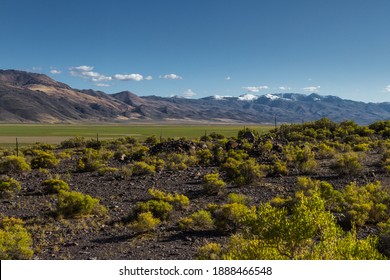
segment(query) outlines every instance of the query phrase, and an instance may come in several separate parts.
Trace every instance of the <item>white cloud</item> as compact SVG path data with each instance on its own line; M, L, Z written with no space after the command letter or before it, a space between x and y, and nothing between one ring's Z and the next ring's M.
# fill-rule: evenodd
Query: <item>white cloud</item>
M311 86L307 87L303 88L303 89L305 92L314 93L319 92L320 88L320 86Z
M108 87L112 86L109 84L101 83L98 83L94 84L95 86L102 87Z
M153 78L152 76L146 76L144 79L149 81L150 80L154 79Z
M97 72L91 71L95 68L92 66L87 66L83 65L85 66L81 66L73 67L69 68L70 72L71 75L74 76L83 78L88 79L94 82L111 81L112 79L112 77L101 74Z
M53 74L61 74L62 72L62 71L55 69L50 70L50 73Z
M259 92L261 90L269 89L269 87L267 86L251 86L247 87L243 87L243 89L247 90L249 92Z
M70 69L73 69L77 71L84 72L91 71L95 68L92 66L84 66L86 65L82 66L73 67Z
M191 90L193 89L189 89L183 93L182 96L188 98L190 98L198 94L196 94L196 93Z
M160 75L159 78L164 79L177 80L181 79L179 80L183 79L182 77L176 74L168 74L164 75Z
M390 92L390 85L388 85L385 89L386 92Z
M116 80L125 81L131 81L129 80L136 81L140 81L144 79L144 77L140 74L118 74L114 75L114 77Z
M231 80L231 78L232 77L229 76L225 77L225 80Z
M280 88L279 86L279 90L285 91L290 90L292 89L289 87L281 86Z

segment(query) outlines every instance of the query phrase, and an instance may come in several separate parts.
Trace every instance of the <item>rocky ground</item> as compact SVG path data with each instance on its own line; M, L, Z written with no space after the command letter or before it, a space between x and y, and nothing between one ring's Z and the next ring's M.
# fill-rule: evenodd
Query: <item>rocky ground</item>
M182 171L160 171L153 175L125 177L106 174L101 176L94 172L79 173L74 170L74 160L62 160L59 166L47 172L33 170L26 175L8 174L22 183L22 189L16 196L0 199L0 212L2 216L10 216L22 218L26 223L26 227L32 235L34 244L34 259L195 259L197 248L209 242L225 243L230 236L213 231L185 232L178 229L178 221L210 203L222 204L227 202L227 194L231 192L246 194L250 199L253 206L279 196L293 195L298 174L288 176L266 177L251 185L239 188L229 184L224 195L207 195L202 189L202 179L205 174L214 172L216 167L191 167ZM155 232L141 234L137 233L128 226L126 219L136 203L140 201L145 201L151 198L147 190L153 187L167 192L184 194L190 198L190 208L174 212L168 222L162 223ZM54 217L52 213L56 206L56 195L44 194L41 182L56 174L69 183L71 189L99 198L102 204L109 210L107 218L91 217L76 219L59 219ZM378 167L379 155L374 153L364 158L364 171L358 176L338 176L329 169L329 160L322 160L314 178L327 181L340 190L352 181L361 184L380 180L384 186L390 184L390 177ZM358 234L362 236L377 232L375 227L366 226L359 229ZM110 164L120 167L121 163L113 160Z

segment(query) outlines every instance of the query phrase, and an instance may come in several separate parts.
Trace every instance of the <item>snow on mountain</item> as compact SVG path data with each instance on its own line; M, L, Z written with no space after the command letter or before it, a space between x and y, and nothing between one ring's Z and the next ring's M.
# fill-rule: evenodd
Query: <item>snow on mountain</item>
M217 100L225 100L227 98L232 98L232 96L228 96L214 95L214 99Z
M255 100L259 98L259 96L251 94L243 94L245 95L240 95L238 98L238 100L243 101L251 101Z
M280 99L280 97L276 95L269 94L265 94L264 96L269 99L272 100Z

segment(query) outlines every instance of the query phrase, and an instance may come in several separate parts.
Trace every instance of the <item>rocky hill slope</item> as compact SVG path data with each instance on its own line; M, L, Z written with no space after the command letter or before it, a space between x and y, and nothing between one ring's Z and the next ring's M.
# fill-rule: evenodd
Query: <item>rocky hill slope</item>
M125 122L137 120L142 121L216 122L243 123L273 123L276 116L278 123L292 123L315 120L325 117L337 122L350 119L360 124L365 124L384 119L390 119L390 103L368 103L346 100L333 96L321 96L315 93L308 95L291 93L279 94L268 94L259 96L250 94L245 94L238 97L228 97L214 96L198 99L189 99L177 97L164 97L152 96L140 97L128 91L113 94L109 94L99 91L74 89L67 85L56 81L45 75L13 70L0 70L0 122L47 123L94 122Z

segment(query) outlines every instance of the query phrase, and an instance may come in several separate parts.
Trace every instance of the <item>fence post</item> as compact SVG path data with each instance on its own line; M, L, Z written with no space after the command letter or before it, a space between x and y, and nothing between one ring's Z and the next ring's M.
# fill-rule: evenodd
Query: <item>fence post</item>
M19 151L18 138L16 138L16 154L17 158L19 155Z

